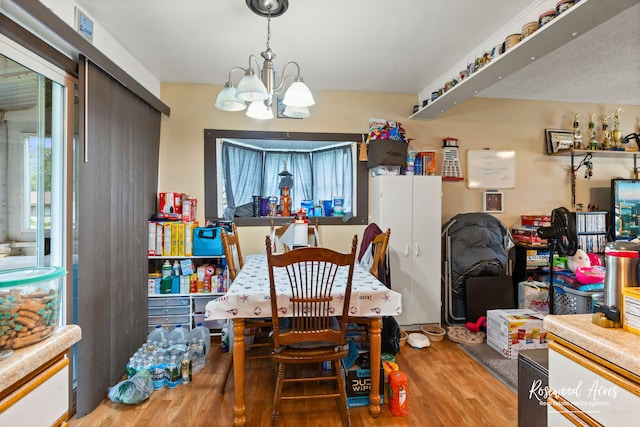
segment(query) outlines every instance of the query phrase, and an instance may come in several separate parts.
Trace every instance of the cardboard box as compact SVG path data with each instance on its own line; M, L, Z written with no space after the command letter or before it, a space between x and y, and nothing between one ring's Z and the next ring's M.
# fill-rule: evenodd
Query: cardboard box
M526 260L526 268L544 267L549 265L549 252L533 255L527 255Z
M521 215L521 222L522 226L527 227L536 227L551 226L551 215Z
M157 223L149 220L148 225L148 256L153 256L157 255L156 252L157 227Z
M162 192L158 194L158 217L173 220L180 220L182 215L182 201L185 193Z
M182 216L181 218L183 222L191 222L195 221L196 216L197 204L197 200L195 197L187 196L185 195L182 201Z
M622 319L623 329L632 333L640 335L640 287L629 287L623 289Z
M346 385L347 403L349 407L369 406L370 401L369 396L371 388L371 373L370 369L361 369L357 364L345 371L346 379ZM384 372L381 364L380 369L380 378L379 391L382 405L384 402Z
M517 242L521 242L531 244L542 245L546 245L547 243L546 239L541 239L538 235L537 228L525 227L512 227L511 231L513 239Z
M535 311L528 309L496 309L498 310L487 310L487 344L505 357L511 359L517 359L519 350L547 348L546 332L542 326L544 315Z

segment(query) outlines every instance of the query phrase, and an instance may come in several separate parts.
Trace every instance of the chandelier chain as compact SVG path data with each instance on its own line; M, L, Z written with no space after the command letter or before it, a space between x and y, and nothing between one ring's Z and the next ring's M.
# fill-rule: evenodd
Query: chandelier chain
M270 45L271 31L270 27L271 13L271 8L270 5L267 9L267 17L268 21L267 30L267 38L266 47L268 51L270 49Z

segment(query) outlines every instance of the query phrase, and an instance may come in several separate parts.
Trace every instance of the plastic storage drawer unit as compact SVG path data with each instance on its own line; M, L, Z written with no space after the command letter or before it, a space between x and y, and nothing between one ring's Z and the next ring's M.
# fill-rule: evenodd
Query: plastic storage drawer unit
M189 325L190 321L190 317L187 313L187 315L169 316L157 316L148 318L148 323L151 325L161 324L166 326L166 324L178 324Z
M194 312L198 313L202 313L205 311L206 305L208 302L216 298L217 297L213 295L209 295L207 296L196 296L192 297L194 302Z
M190 302L189 297L150 297L148 300L148 306L151 307L177 306L189 306Z
M148 308L148 315L151 316L173 315L188 314L190 313L190 308L187 306L180 306L176 307L152 307Z

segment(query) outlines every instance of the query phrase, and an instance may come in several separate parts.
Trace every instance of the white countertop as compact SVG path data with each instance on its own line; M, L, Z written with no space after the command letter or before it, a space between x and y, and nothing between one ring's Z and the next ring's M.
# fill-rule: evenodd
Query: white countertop
M79 326L75 325L69 325L60 327L50 336L38 343L14 351L13 355L7 359L0 361L0 394L7 388L40 367L52 358L67 350L81 339L81 330Z
M544 318L543 325L546 331L575 345L636 375L640 375L640 336L619 328L605 328L595 325L591 322L592 314L578 314L574 315L549 315Z

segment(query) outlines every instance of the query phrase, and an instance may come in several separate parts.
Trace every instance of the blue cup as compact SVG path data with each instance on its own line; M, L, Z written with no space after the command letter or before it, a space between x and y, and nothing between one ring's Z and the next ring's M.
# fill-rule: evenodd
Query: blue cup
M323 206L324 216L332 216L332 200L323 200L322 202Z

